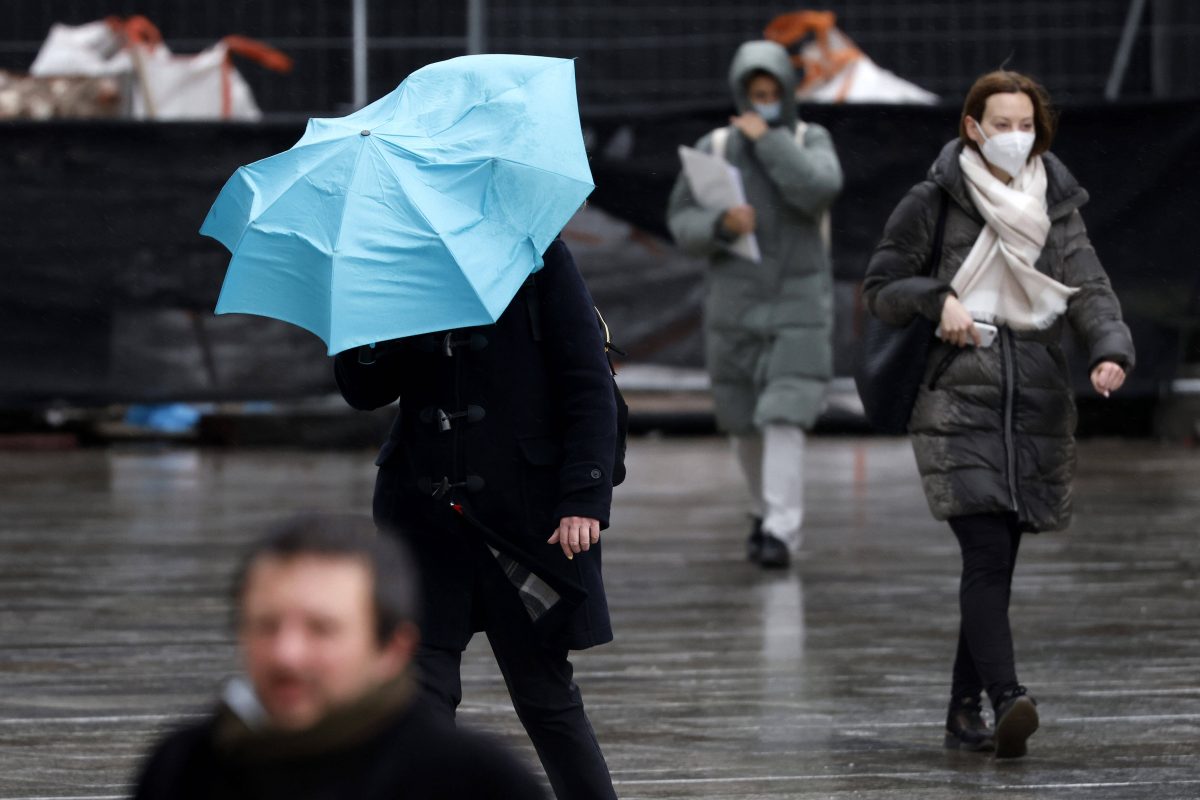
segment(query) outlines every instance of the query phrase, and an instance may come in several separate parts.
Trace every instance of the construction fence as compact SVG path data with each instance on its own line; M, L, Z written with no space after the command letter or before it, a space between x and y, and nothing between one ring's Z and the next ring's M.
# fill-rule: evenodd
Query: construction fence
M175 52L197 52L231 32L261 39L294 57L295 70L285 77L250 66L243 69L264 112L279 118L343 113L394 88L408 73L426 63L474 51L551 55L577 58L581 104L586 114L640 114L709 108L727 103L726 72L729 58L740 41L759 37L774 16L808 7L834 11L840 27L880 65L956 104L975 76L1004 64L1040 77L1060 103L1089 103L1116 96L1122 99L1179 99L1200 96L1200 3L1183 0L836 0L818 4L775 2L671 2L548 0L305 0L61 0L5 0L0 33L0 70L27 70L52 23L80 24L112 15L144 14L157 24Z

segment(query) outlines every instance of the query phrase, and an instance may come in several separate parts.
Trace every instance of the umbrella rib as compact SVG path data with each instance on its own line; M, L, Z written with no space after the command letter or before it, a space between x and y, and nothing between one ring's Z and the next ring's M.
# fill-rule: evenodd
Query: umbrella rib
M412 207L432 230L441 235L437 225L427 217L419 205L414 203ZM383 163L399 185L403 186L403 180L396 172L391 163L384 157L377 160ZM470 280L466 280L480 307L487 311L487 305L478 291ZM449 200L458 203L456 199L444 194L421 179L418 171L417 180L428 189ZM442 244L453 256L453 251L443 238ZM383 200L387 203L387 194L383 192ZM393 212L398 210L392 207Z
M560 178L594 189L594 184L568 175L507 157L494 156L496 157L481 157L476 163L482 164L491 161L501 161L523 167ZM442 197L461 205L460 201L424 180L417 170L416 177L423 186ZM431 167L460 165L452 162L428 162ZM387 159L379 159L386 164L394 177L401 182L400 176L395 173ZM506 226L518 233L522 233L519 229L506 225ZM496 219L491 220L499 224L505 224Z
M487 219L494 224L502 226L510 230L515 234L527 237L527 233L509 223L508 219L501 219L494 217L488 218L479 213L480 219ZM430 184L422 178L421 179L419 171L417 174L417 180L430 191L450 201L464 205L456 198L450 195L438 188ZM547 173L551 175L557 173Z
M433 132L426 131L426 136L431 138L458 124L461 120L479 106L493 102L509 93L523 88L529 82L535 78L552 69L564 67L566 63L573 63L574 59L554 59L545 68L524 77L521 82L483 100L467 108L451 122L443 128Z
M275 198L252 217L248 218L246 223L235 245L231 250L231 253L235 252L250 229L252 225L268 212L294 187L301 181L309 178L308 171L297 175L294 180L290 181L285 188L278 193ZM328 158L324 159L321 163L325 162L339 154L348 145L353 143L353 140L347 140L342 147L337 148L334 152L330 153ZM248 168L246 167L240 167L238 173ZM266 161L276 156L272 156L259 161Z
M329 344L333 339L333 309L334 283L336 272L336 260L339 250L347 210L350 204L351 191L365 147L360 145L349 173L349 182L346 187L340 216L338 221L336 238L331 249L328 282L328 294L330 301L328 328ZM369 146L373 146L369 141L362 144Z
M577 183L595 188L593 184L574 177L515 159L501 156L496 156L494 160L513 164L543 173L556 176Z
M337 231L337 236L333 244L333 253L337 252L339 248L347 209L350 204L351 188L353 184L354 178L357 174L359 162L361 161L365 148L360 146L350 170L350 184L346 188L342 207L338 222ZM368 140L365 144L369 146L375 146L369 141L370 137L366 137ZM331 282L332 280L332 269L331 271Z

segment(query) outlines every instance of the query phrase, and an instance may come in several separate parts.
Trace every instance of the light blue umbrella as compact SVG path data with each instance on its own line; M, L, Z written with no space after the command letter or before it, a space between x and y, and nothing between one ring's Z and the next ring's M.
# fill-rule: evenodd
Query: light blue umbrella
M541 267L541 255L593 189L579 121L572 60L508 55L475 55L432 64L413 73L391 93L347 117L310 120L302 138L290 150L238 169L222 190L200 230L224 244L232 254L215 313L248 313L286 320L320 336L331 355L356 346L416 334L495 322L530 273Z

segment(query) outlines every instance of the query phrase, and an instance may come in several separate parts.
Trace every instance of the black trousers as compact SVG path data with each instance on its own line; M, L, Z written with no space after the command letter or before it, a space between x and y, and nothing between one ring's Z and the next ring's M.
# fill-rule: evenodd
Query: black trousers
M1018 685L1008 613L1013 575L1021 537L1015 514L977 514L950 518L949 523L960 544L963 565L959 596L961 617L957 651L953 669L952 700L977 696L985 690L994 708L1001 693Z
M574 681L567 649L548 647L541 642L516 591L484 545L477 547L472 614L487 636L516 711L537 752L558 800L615 800L616 796L600 746L585 712L580 691ZM460 672L462 651L420 645L416 657L420 683L433 708L452 722L462 697Z

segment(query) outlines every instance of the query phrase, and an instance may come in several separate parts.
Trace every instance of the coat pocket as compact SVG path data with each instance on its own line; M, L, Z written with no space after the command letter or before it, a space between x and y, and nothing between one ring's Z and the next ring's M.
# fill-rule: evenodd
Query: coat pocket
M546 436L532 436L518 439L518 445L523 459L527 464L538 467L552 467L558 465L562 457L562 447L554 437Z
M532 436L518 439L518 446L522 463L520 467L521 515L524 519L527 530L534 531L544 539L552 533L556 521L551 520L551 515L559 500L559 470L563 453L562 446L556 438L547 436Z

